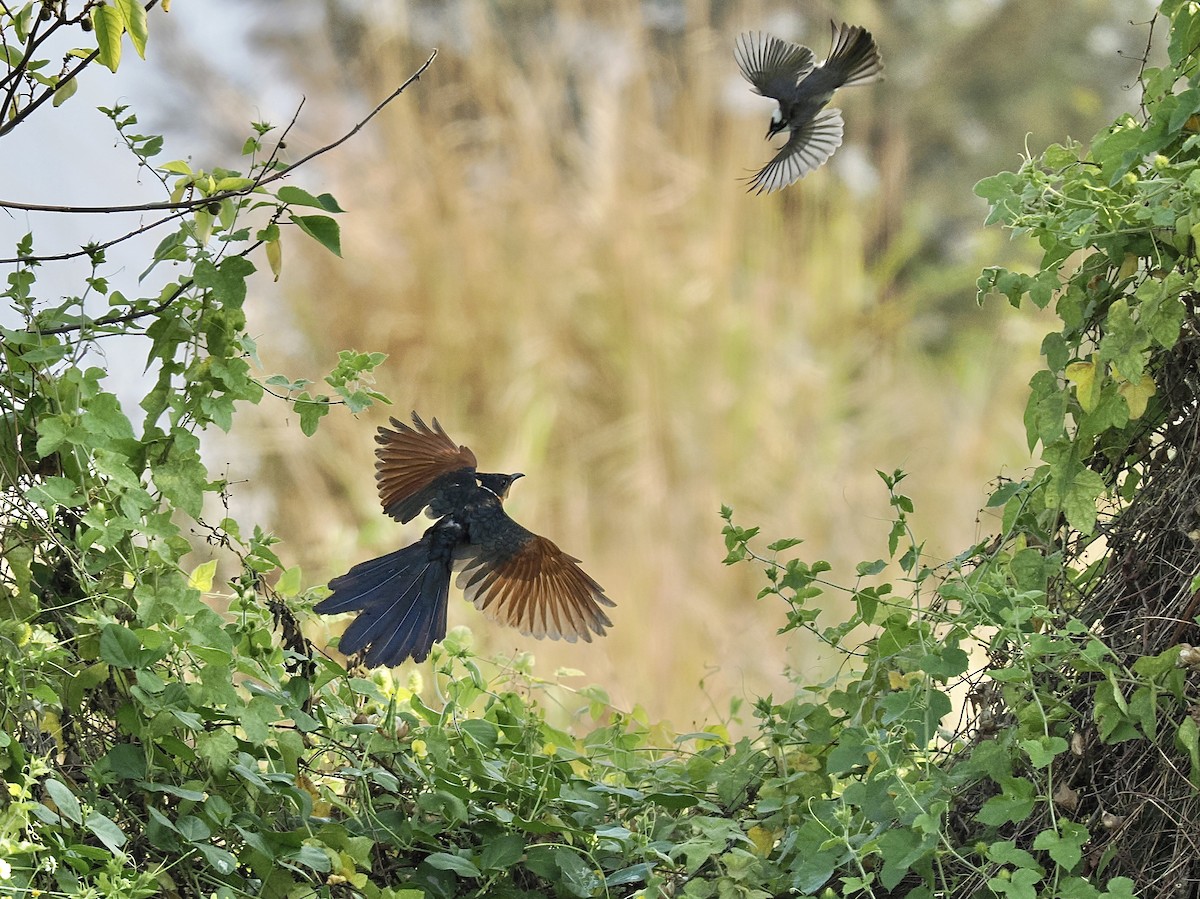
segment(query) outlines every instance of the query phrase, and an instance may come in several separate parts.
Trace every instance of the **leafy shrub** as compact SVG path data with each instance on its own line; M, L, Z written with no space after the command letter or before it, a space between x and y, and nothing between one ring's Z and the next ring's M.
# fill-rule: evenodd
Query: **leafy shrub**
M610 707L601 689L566 690L571 671L542 680L525 657L494 666L476 657L460 630L433 654L429 685L355 671L312 652L298 618L321 591L278 563L272 536L229 517L207 519L226 491L200 458L200 435L210 424L229 430L238 404L284 396L310 434L335 402L357 411L382 398L368 386L379 355L345 351L325 381L330 396L287 376L259 378L242 308L259 258L278 276L289 225L338 253L337 201L281 182L291 172L269 125L254 126L241 168L201 172L180 161L161 163L162 138L138 134L128 109L106 110L140 170L163 184L162 236L148 270L173 272L148 296L126 295L101 243L79 250L91 269L78 295L55 303L39 298L39 269L61 254L39 255L30 234L7 261L6 299L19 324L0 328L0 481L3 564L0 568L0 885L12 895L143 896L592 896L955 895L1113 899L1195 887L1200 747L1194 668L1200 490L1194 422L1200 106L1195 64L1200 12L1177 0L1159 10L1170 26L1168 67L1143 70L1144 116L1123 118L1089 145L1066 143L978 185L996 220L1035 237L1045 254L1037 274L987 270L978 290L1055 309L1063 325L1042 343L1048 367L1034 376L1025 425L1044 462L1022 481L1001 481L991 499L1000 533L946 562L931 563L913 529L901 471L880 475L893 507L885 558L863 562L848 579L798 556L792 538L766 545L724 509L727 563L761 565L764 598L781 603L785 631L807 629L844 657L836 677L753 703L754 736L733 740L721 722L681 735ZM73 80L93 59L116 69L125 35L140 53L149 34L144 8L125 2L79 7L33 3L0 15L8 55L4 134L46 104L69 101ZM152 377L136 427L108 386L98 342L113 335L140 342ZM57 29L96 43L56 77L37 55L41 35ZM218 588L215 561L185 571L189 530L230 553L237 574ZM848 619L824 625L815 602L831 590L853 599ZM569 703L575 734L553 723L552 704Z

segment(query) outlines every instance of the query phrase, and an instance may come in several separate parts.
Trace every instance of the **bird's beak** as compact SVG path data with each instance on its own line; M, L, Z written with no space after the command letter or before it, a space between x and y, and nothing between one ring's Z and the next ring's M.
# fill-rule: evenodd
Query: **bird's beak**
M515 473L510 476L510 480L501 497L502 500L507 498L512 485L516 480L525 476L523 473Z

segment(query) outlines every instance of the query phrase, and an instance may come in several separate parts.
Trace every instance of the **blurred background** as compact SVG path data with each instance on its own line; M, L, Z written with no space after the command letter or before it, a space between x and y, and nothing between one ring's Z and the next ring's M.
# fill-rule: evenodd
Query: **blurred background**
M402 527L380 515L373 484L373 432L390 414L437 416L453 438L474 448L484 469L527 472L507 503L512 516L579 558L617 603L609 638L586 646L539 642L487 622L452 592L450 624L470 624L481 652L535 652L538 672L579 668L625 709L638 705L681 729L726 715L732 698L784 691L789 667L809 683L830 673L818 644L800 635L776 636L785 610L755 597L764 580L753 566L723 567L720 505L767 538L802 537L804 558L832 561L835 581L851 582L855 562L885 555L890 509L876 469L904 468L929 562L938 562L994 531L995 521L979 511L998 472L1017 477L1030 463L1021 417L1046 320L993 303L977 308L974 282L984 264L1033 265L1031 248L981 224L987 212L972 184L1067 136L1087 140L1118 111L1137 108L1135 82L1154 6L1120 0L937 0L933 2L717 2L713 0L339 0L283 4L269 0L177 0L151 37L155 72L147 123L205 148L195 165L233 165L252 119L285 125L305 98L287 147L292 159L340 136L438 49L429 72L360 134L299 180L341 201L344 260L289 234L281 283L259 282L247 304L267 371L319 379L343 348L390 353L375 385L396 403L357 418L335 411L308 440L282 402L267 400L210 450L210 465L240 482L234 500L285 539L280 554L315 584L419 536L427 521ZM837 95L847 123L845 143L825 167L777 195L748 195L741 181L771 158L764 136L772 107L741 79L731 52L738 31L764 30L827 53L830 18L867 26L882 49L886 81ZM313 621L310 636L323 643L342 624Z

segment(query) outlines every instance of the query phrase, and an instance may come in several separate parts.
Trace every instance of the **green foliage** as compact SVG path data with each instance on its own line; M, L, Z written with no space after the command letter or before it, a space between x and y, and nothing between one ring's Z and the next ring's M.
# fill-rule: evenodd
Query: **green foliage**
M1122 119L1087 148L1065 144L979 185L995 220L1033 235L1045 253L1039 273L985 272L979 291L1055 308L1064 325L1043 342L1048 368L1034 376L1025 425L1044 463L1026 479L1001 482L987 504L999 515L999 535L935 565L916 536L902 472L880 473L893 513L880 540L888 551L839 579L826 561L804 561L790 537L758 549L759 528L738 526L724 508L727 564L760 564L766 582L758 598L782 603L782 632L809 630L843 663L836 677L753 702L749 737L731 738L727 721L682 736L610 706L602 688L567 689L571 671L540 679L527 656L492 666L472 654L466 631L456 631L433 653L429 685L382 671L368 677L312 652L295 615L323 592L280 564L273 536L223 513L228 485L208 475L200 438L209 425L230 431L240 405L282 398L309 435L335 404L357 413L384 399L370 384L381 354L342 351L320 394L310 379L261 375L244 317L259 250L278 279L286 224L340 254L336 199L288 185L270 125L254 124L239 168L199 171L183 160L158 163L163 137L138 133L126 107L105 108L138 173L163 185L161 237L139 280L108 267L105 250L125 237L81 249L90 269L75 297L47 299L38 294L42 257L27 234L4 265L12 326L0 328L0 776L0 887L15 894L145 896L588 896L959 895L1124 899L1141 886L1099 809L1086 806L1071 776L1087 756L1143 743L1200 786L1200 740L1188 667L1178 645L1131 657L1081 608L1109 566L1083 554L1104 502L1118 511L1136 492L1140 443L1182 407L1164 364L1188 324L1195 293L1200 90L1192 63L1200 17L1189 3L1169 3L1171 68L1144 71L1145 121ZM33 79L35 3L0 17L9 52L9 122L63 91L63 81ZM95 32L98 48L80 56L116 68L125 35L140 55L152 21L121 1L50 14ZM145 349L147 380L138 418L127 414L99 361L99 340L116 335ZM825 623L818 603L833 594L851 600L846 620ZM222 552L196 565L189 532ZM976 710L950 725L956 701Z
M1194 31L1196 15L1189 3L1166 3L1161 13L1171 18L1170 66L1142 70L1144 119L1124 115L1086 146L1072 141L1054 145L1015 172L1004 172L979 182L975 191L992 205L989 219L1035 238L1043 251L1041 269L1034 276L992 267L978 282L980 301L995 293L1017 306L1026 298L1042 309L1053 300L1064 327L1042 342L1048 368L1034 376L1025 421L1030 449L1041 443L1046 508L1064 515L1068 523L1086 534L1095 530L1098 501L1112 490L1111 478L1139 448L1139 436L1154 430L1174 406L1158 397L1157 364L1177 343L1196 284L1195 253L1200 224L1195 202L1200 185L1200 118L1200 87L1196 86L1195 45L1180 37ZM1181 78L1187 78L1185 89L1175 92Z

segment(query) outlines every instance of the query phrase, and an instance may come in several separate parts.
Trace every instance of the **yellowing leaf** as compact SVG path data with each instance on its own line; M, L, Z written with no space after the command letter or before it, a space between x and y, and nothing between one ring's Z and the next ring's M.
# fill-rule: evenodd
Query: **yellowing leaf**
M753 850L755 854L765 858L770 855L775 843L775 836L773 832L760 825L755 825L748 830L747 835L753 846Z
M52 105L57 108L77 92L78 84L77 79L71 78L66 81L60 82L57 86L53 98Z
M116 0L116 4L120 11L126 33L128 33L135 50L141 58L145 59L145 49L148 33L146 10L141 0Z
M202 244L207 243L211 235L214 221L214 216L205 209L196 209L193 214L194 220L194 231L197 241Z
M194 569L189 577L188 586L193 589L196 589L202 592L209 592L212 588L217 566L217 560L213 559L198 566Z
M889 688L893 690L901 690L905 688L907 682L905 675L901 672L893 670L888 672Z
M238 176L230 176L222 178L215 183L214 188L214 192L228 192L244 190L254 185L255 179Z
M1131 419L1138 419L1144 414L1149 398L1156 394L1156 385L1152 377L1148 374L1144 374L1137 382L1126 382L1119 385L1118 392L1126 401Z
M1095 407L1099 393L1099 386L1097 376L1097 369L1094 362L1075 362L1067 366L1065 373L1068 380L1076 384L1076 394L1083 411L1089 412Z
M274 278L274 281L278 282L281 275L283 261L282 258L282 245L280 240L272 240L266 242L265 247L268 262Z
M815 772L821 768L821 762L816 757L805 752L797 751L786 754L786 758L789 771Z
M102 3L92 9L92 22L97 41L98 57L101 63L113 72L117 71L121 56L121 43L125 25L121 12L114 7Z

